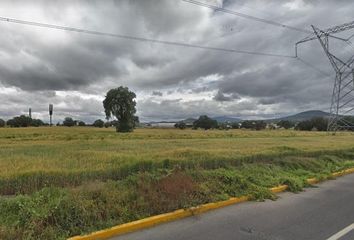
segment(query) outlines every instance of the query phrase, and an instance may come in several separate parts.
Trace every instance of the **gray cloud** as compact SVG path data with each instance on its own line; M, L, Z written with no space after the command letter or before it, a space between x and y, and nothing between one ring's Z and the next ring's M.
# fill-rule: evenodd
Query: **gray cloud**
M216 101L224 102L225 101L232 101L236 99L240 99L240 96L238 94L234 93L227 95L223 93L219 90L216 94L213 99Z
M163 93L159 91L153 91L152 94L154 96L158 96L162 97L163 95Z
M141 119L176 119L203 114L213 115L217 114L250 117L258 116L263 117L311 109L324 109L328 107L333 80L298 60L237 54L160 45L39 28L0 22L1 39L0 52L0 99L4 104L0 104L0 117L10 117L27 111L29 104L41 117L46 118L47 103L53 102L59 111L58 119L67 115L89 121L103 116L102 98L109 89L121 85L127 86L138 93L138 108ZM0 16L43 22L122 34L226 48L291 55L294 51L294 43L307 35L296 32L256 22L182 2L171 0L127 0L105 1L105 5L98 1L51 1L17 1L0 2ZM204 0L210 4L222 5L227 8L309 30L311 24L321 27L325 27L352 21L353 1L271 0L234 1ZM331 73L331 68L318 43L314 41L299 47L300 57L314 65L323 72ZM354 49L341 47L343 56ZM155 102L157 95L160 102Z

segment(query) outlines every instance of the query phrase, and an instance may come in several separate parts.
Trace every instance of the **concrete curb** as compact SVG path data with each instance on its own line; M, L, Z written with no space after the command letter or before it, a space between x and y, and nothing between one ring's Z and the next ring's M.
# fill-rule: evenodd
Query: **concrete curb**
M245 202L251 199L249 196L243 196L241 197L233 198L223 201L212 203L204 204L199 206L186 209L181 209L171 212L154 216L131 222L115 226L111 228L91 233L87 235L71 237L67 240L101 240L120 235L130 232L147 228L152 226L171 221L206 212L215 209L224 207L238 203ZM354 167L349 169L345 170L331 174L332 177L338 177L353 173L354 173ZM286 191L288 189L288 185L282 185L275 187L269 189L273 193L278 193ZM315 178L307 179L308 184L315 184L320 182L320 180Z

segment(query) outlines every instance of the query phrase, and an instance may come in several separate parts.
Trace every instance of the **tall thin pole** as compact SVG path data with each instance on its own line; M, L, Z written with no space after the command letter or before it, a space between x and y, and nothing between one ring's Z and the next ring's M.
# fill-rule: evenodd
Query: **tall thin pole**
M52 122L53 108L53 104L49 104L49 110L50 122L50 126L52 126Z

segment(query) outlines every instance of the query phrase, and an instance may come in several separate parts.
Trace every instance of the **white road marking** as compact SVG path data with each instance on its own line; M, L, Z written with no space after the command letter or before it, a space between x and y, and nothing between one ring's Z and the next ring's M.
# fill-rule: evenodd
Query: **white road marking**
M354 223L352 224L340 231L329 238L326 240L337 240L344 236L345 235L353 230L354 230Z

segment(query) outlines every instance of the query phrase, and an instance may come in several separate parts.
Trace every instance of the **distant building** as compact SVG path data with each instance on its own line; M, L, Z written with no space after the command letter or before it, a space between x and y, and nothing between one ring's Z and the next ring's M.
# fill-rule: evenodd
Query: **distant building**
M275 123L268 123L266 127L266 129L271 129L272 130L281 128Z
M149 125L147 126L154 128L174 128L174 127L176 123L177 122L152 122L154 123L149 123Z

